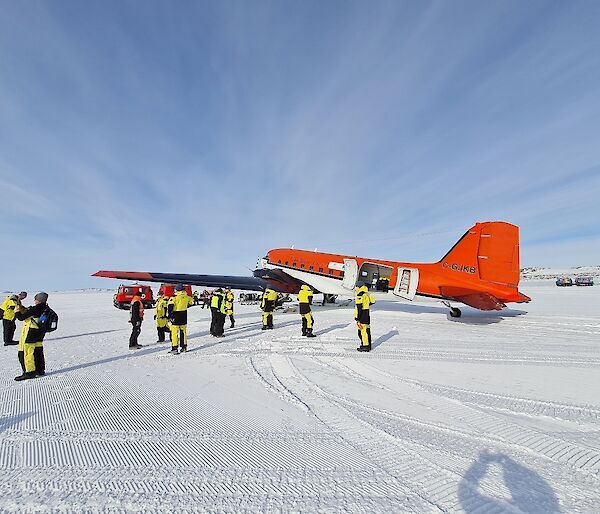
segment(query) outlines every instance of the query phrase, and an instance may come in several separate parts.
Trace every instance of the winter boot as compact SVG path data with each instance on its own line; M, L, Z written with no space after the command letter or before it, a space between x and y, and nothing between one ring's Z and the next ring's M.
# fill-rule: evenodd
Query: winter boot
M15 381L21 381L35 378L37 376L35 372L26 372L21 375L14 378Z
M313 338L317 336L313 333L313 329L311 328L306 330L306 337Z
M167 353L174 354L178 354L179 352L177 347L172 347L172 349Z
M371 346L370 344L368 345L362 345L357 348L357 351L362 352L370 352L371 350Z

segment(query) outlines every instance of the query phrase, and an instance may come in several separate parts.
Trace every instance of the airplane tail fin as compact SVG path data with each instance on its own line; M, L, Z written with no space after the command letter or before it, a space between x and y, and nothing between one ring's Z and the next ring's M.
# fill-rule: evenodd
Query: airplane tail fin
M518 288L520 275L519 236L519 227L506 222L484 222L477 223L466 232L461 238L440 261L443 267L477 276L480 280L512 288Z

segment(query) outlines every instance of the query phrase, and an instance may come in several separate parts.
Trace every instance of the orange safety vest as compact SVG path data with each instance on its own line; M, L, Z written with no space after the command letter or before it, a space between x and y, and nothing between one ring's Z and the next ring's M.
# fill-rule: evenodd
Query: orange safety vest
M140 306L139 309L139 315L142 320L144 317L144 305L142 300L138 293L135 295L134 295L131 301L131 305L133 305L133 302L134 304L136 300L139 301Z

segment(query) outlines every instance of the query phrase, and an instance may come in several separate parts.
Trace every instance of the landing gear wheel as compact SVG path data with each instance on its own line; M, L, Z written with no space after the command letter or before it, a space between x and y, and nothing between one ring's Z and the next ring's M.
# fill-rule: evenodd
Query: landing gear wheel
M449 312L450 316L454 318L460 318L462 313L461 314L461 310L458 308L451 308Z

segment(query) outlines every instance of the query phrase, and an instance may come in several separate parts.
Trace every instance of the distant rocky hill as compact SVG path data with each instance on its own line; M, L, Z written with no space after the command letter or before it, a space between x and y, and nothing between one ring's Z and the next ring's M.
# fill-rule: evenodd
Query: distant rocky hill
M554 279L565 276L575 278L573 277L585 276L600 277L600 266L578 266L580 267L566 268L554 268L532 267L526 267L521 269L521 279Z

